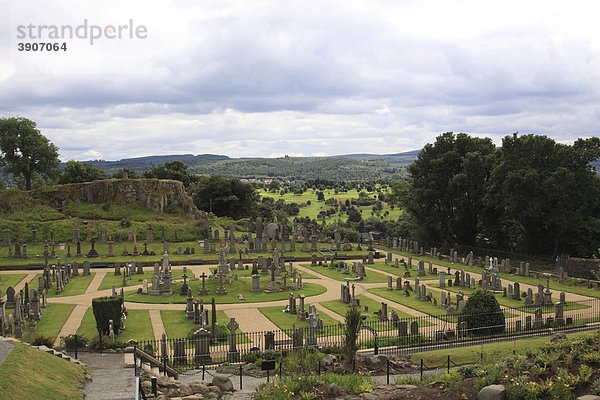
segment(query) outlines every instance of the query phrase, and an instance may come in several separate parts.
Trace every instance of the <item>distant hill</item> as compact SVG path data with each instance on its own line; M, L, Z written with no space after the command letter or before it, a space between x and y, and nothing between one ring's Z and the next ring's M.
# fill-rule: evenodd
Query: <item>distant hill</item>
M240 178L257 179L303 180L318 177L331 180L360 180L399 179L406 176L406 168L416 157L418 150L410 152L380 155L374 154L354 154L337 156L315 157L250 158L231 158L227 156L210 154L195 155L191 154L139 157L112 161L96 160L86 161L102 169L109 174L113 173L123 168L127 168L140 174L159 164L177 160L187 164L191 173L211 175L215 174L232 175Z

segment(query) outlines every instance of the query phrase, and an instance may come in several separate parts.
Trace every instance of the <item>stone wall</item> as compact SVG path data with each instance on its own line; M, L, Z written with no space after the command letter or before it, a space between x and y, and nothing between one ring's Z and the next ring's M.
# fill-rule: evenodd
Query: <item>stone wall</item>
M139 179L121 179L119 180L107 180L57 186L30 192L33 197L41 198L54 203L68 200L76 202L125 204L140 202L150 211L162 213L169 207L181 210L181 214L194 218L200 217L201 213L194 205L192 199L188 196L182 183L173 180ZM63 204L52 204L57 207Z
M597 279L591 271L598 268L599 263L598 260L583 258L568 258L566 271L569 277L578 277L588 279Z

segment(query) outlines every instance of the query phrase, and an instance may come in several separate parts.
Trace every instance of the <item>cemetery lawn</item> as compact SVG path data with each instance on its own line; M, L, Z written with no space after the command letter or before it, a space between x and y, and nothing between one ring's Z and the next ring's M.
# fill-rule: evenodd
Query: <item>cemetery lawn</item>
M550 289L552 290L568 292L585 296L596 298L600 298L600 290L594 289L590 289L584 286L570 285L559 281L555 278L551 276L550 283ZM459 263L454 264L445 260L441 260L427 256L417 256L419 260L422 259L426 262L431 261L435 265L453 268L459 270L464 269L466 272L478 274L480 279L482 268L473 266L465 266ZM501 272L500 275L501 279L516 282L527 284L534 286L541 284L546 285L546 279L538 279ZM406 257L413 256L413 262L415 255L408 253L399 251L383 246L377 246L378 249L383 249L383 251L390 251L394 253ZM573 278L565 278L562 282L570 282ZM540 272L539 276L543 278L543 276Z
M404 279L413 279L417 276L421 281L428 280L438 279L439 275L431 274L428 273L428 267L426 263L425 270L426 274L422 276L418 276L418 272L415 268L415 260L413 258L413 269L409 270L411 274L410 278L404 278L404 275L407 270L400 264L398 268L394 267L390 265L386 265L382 262L377 262L373 264L364 264L364 266L368 268L372 268L380 271L384 273L390 274L401 277ZM418 264L418 259L416 261Z
M128 310L127 318L125 324L126 328L118 337L118 339L125 342L131 339L138 340L152 340L154 337L152 326L150 322L149 315L147 310ZM94 316L92 307L89 307L86 311L77 332L77 334L86 338L89 340L97 336L98 332L96 326L96 321Z
M534 313L537 306L525 308L525 302L523 298L521 301L502 296L502 293L495 293L494 295L500 305L510 308L514 308L527 313ZM461 290L467 297L478 289L474 289L463 287L458 287L454 286L450 287L447 286L441 290L457 293ZM567 302L566 306L564 307L564 311L571 310L586 309L591 307L585 304L571 302ZM543 313L554 313L554 305L550 306L542 307ZM555 303L560 299L553 295L552 301ZM439 283L428 285L429 286L439 288Z
M189 335L202 327L193 323L193 319L187 319L186 316L185 310L160 310L161 318L165 327L167 338L172 339L194 337ZM223 335L227 333L223 338L228 345L229 341L229 330L226 325L231 321L225 312L217 309L217 322L219 326L219 334ZM249 341L245 335L237 337L239 344L248 343ZM209 319L208 324L210 325L211 312L210 311L210 302L209 305ZM239 328L236 332L240 333L242 332Z
M7 294L6 293L6 289L11 286L14 288L17 284L27 276L27 274L21 273L16 273L14 274L0 274L0 289L3 295Z
M82 398L81 388L84 368L76 364L68 362L57 357L21 343L16 343L15 347L8 357L0 367L0 398L5 399L35 400L42 399L58 399L73 400Z
M117 288L123 287L123 268L121 268L121 275L114 275L114 270L112 270L106 274L97 290L111 289L113 285ZM153 267L144 267L144 274L132 274L131 279L127 278L127 286L143 285L143 279L147 279L150 288L154 271ZM183 269L172 269L172 279L183 279ZM189 279L193 278L193 274L191 270L188 270L187 274Z
M389 300L406 306L428 315L444 320L446 320L446 309L434 305L432 302L418 300L414 291L410 293L410 297L404 297L404 290L389 290L386 288L373 288L366 290L369 292ZM393 306L389 305L387 306L393 308Z
M265 307L259 308L259 311L282 330L290 330L294 328L308 328L308 321L303 321L299 320L297 315L281 312L286 306L274 306L270 307ZM324 327L333 325L338 326L340 322L323 313L319 313L319 317L323 320L323 325ZM316 336L328 336L324 333L328 330L325 329L323 333L316 333ZM308 306L306 303L305 308L308 312ZM297 310L298 308L298 302L297 304Z
M360 295L355 297L360 298L360 310L367 316L366 323L374 323L373 327L378 331L383 331L391 327L391 325L383 324L379 324L379 317L374 314L381 309L381 304L378 302L366 296ZM347 311L351 307L348 305L343 303L339 300L332 300L334 301L322 302L320 304L330 310L342 316L345 316ZM413 319L416 318L393 307L388 306L388 313L393 309L395 309L397 314L400 319ZM427 321L421 322L420 320L420 326L428 326L433 324ZM364 307L368 306L368 312L364 312ZM391 329L395 330L398 328L393 328Z
M329 267L319 266L312 266L309 264L300 264L302 266L332 279L345 282L346 278L356 278L356 274L351 271L352 265L349 266L350 270L350 274L348 275L342 274L343 270L337 271L337 269L329 269ZM362 280L358 281L350 281L357 283L383 283L387 282L387 276L379 273L370 273L370 270ZM303 279L305 277L303 274Z
M262 275L260 283L261 291L256 294L252 293L251 286L252 288L251 279L245 278L240 278L236 280L232 280L231 284L224 283L224 286L228 293L224 295L214 295L215 291L219 286L218 280L206 279L206 287L211 293L204 296L199 296L198 293L202 286L202 281L193 281L188 283L194 297L201 297L205 299L205 305L213 295L216 300L217 304L242 303L265 302L288 299L290 290L274 293L265 293L264 291L268 285L268 275ZM158 304L183 304L187 302L187 297L179 294L182 282L177 282L172 284L173 295L169 296L154 296L138 294L134 291L125 292L125 302L132 302ZM303 294L307 297L314 296L325 292L326 288L315 283L308 283L304 282L303 289L294 291L295 295ZM238 300L237 294L242 294L246 300ZM151 291L151 285L149 285L149 294Z
M230 272L232 275L236 275L239 277L252 277L251 271L252 273L252 265L250 265L248 269L240 270L237 269L237 263L236 265L236 269ZM302 276L303 280L306 279L319 279L318 277L309 273L305 271L302 271ZM210 268L211 273L215 275L217 268L216 266ZM269 277L269 274L260 274L260 266L259 269L259 275L261 275L261 280L264 277ZM287 270L289 275L289 264ZM295 266L294 269L298 269ZM288 274L288 279L290 279L289 276Z
M84 294L95 275L95 272L91 272L89 276L85 276L81 275L82 270L79 270L80 275L72 277L70 281L66 284L62 293L58 294L56 292L56 283L54 282L52 287L48 289L46 294L48 298L57 297L61 297ZM44 275L41 273L36 275L32 283L33 284L37 285L38 279Z
M75 307L75 304L64 304L56 303L54 304L48 304L46 308L42 308L42 316L41 321L38 322L35 329L36 335L41 335L56 338L58 335L62 327L65 323Z

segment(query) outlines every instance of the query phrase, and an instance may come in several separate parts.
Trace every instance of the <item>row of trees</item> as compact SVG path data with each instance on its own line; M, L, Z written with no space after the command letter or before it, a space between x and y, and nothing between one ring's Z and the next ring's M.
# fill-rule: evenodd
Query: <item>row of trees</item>
M600 241L600 179L591 163L600 158L600 138L578 139L572 146L558 143L546 136L513 134L504 138L500 148L496 148L490 139L473 137L466 134L445 133L439 136L433 144L427 144L419 154L417 160L409 166L409 181L397 181L392 184L392 199L407 211L403 221L409 224L412 237L428 243L490 246L495 248L537 254L553 254L567 253L587 256L597 254Z

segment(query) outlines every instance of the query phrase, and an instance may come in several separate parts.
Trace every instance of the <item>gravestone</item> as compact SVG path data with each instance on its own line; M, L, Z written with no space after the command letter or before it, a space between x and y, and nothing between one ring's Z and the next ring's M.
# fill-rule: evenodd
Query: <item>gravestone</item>
M91 265L89 261L85 260L83 263L83 276L90 276L90 271Z

